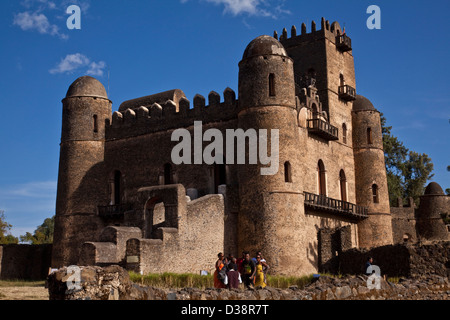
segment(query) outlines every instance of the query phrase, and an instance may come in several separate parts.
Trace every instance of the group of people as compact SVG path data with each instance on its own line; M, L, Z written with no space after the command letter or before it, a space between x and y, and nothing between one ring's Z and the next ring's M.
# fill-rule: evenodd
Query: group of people
M238 289L240 284L243 283L246 288L257 287L264 287L267 285L266 276L269 266L263 257L261 251L257 252L254 258L250 258L249 252L243 250L242 257L238 259L230 255L226 258L223 253L218 253L218 259L216 262L214 276L214 284L215 288L227 288L231 289L234 288Z

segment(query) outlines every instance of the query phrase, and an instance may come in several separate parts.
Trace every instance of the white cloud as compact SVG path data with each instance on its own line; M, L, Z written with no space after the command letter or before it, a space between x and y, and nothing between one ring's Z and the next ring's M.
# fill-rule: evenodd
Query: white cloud
M277 15L282 14L290 14L290 11L283 9L283 4L285 0L219 0L202 0L217 5L224 5L224 13L229 13L235 16L246 14L252 16L256 16L269 17L276 18ZM189 0L179 0L183 3L185 3Z
M85 73L89 75L98 76L103 76L106 65L104 61L95 62L91 61L88 57L80 53L73 54L69 54L64 58L61 61L57 66L49 71L52 74L71 73L75 71L79 70L83 68L86 69Z
M97 63L96 62L92 62L89 67L89 69L86 73L89 75L96 76L103 76L105 67L106 67L106 63L103 61L101 61Z
M19 26L22 30L27 31L36 31L42 34L48 34L54 36L58 36L63 39L67 39L69 37L64 34L59 32L59 28L55 25L50 23L46 15L42 13L26 11L19 13L14 16L13 24Z
M19 185L10 186L9 188L0 189L0 198L7 198L11 199L16 198L35 198L44 199L53 198L57 185L56 181L45 181L41 182L30 182Z

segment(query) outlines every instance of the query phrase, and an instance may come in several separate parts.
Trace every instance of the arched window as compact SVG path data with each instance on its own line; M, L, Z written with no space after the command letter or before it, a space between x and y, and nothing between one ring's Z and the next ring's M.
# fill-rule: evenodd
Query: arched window
M373 184L372 187L372 191L373 203L379 203L379 197L378 186L375 184Z
M218 187L221 185L225 185L227 184L226 177L226 167L225 162L220 163L222 164L214 164L214 185L216 195L218 192Z
M347 202L347 183L346 176L344 170L340 170L339 176L340 186L341 200Z
M314 119L319 118L319 111L318 106L314 103L311 104L312 114L312 118Z
M291 166L289 161L288 161L284 163L284 170L285 182L287 183L291 183L292 181L292 179Z
M168 185L173 183L172 174L172 167L170 163L168 163L164 165L164 185Z
M96 114L93 117L93 129L94 133L98 133L98 118Z
M116 170L114 173L113 192L113 205L117 205L121 204L121 184L122 176L120 171Z
M368 127L367 130L367 144L371 144L373 143L372 138L372 131L370 127Z
M322 160L319 160L318 165L318 189L320 195L326 196L327 192L326 191L326 174L325 167Z
M269 76L269 96L274 97L272 96L276 96L275 83L275 76L272 72Z
M347 127L345 123L342 124L343 139L343 143L346 144L347 144Z
M345 84L344 74L343 76L342 72L339 77L340 77L340 86L344 86Z

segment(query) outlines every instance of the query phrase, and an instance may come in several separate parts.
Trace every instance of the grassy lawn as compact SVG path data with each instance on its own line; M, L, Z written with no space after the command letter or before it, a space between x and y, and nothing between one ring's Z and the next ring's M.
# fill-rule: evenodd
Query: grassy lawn
M0 280L0 287L44 287L45 285L45 280L35 281L19 280L16 279L12 280Z
M177 274L171 273L153 274L143 275L133 272L129 272L131 280L135 283L147 286L162 288L188 288L186 287L203 289L208 288L213 288L214 284L213 275L209 275L203 276L195 274ZM267 282L268 286L276 288L288 288L295 285L302 288L311 283L313 279L312 275L301 277L291 277L273 276L267 275Z

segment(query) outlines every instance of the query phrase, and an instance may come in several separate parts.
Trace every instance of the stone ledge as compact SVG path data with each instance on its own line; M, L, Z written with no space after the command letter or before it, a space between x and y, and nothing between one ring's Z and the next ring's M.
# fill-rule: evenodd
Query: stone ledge
M105 268L95 267L79 267L80 277L79 289L68 289L67 280L73 280L65 267L48 276L48 286L50 300L448 300L450 296L450 286L448 278L435 275L425 277L421 279L400 279L398 283L392 283L380 278L381 289L368 289L367 284L368 276L349 276L342 278L336 278L325 276L321 276L303 289L293 286L287 289L281 289L269 287L243 290L239 289L220 289L208 288L204 290L192 288L185 288L177 290L146 287L132 283L126 270L118 266L110 266Z

